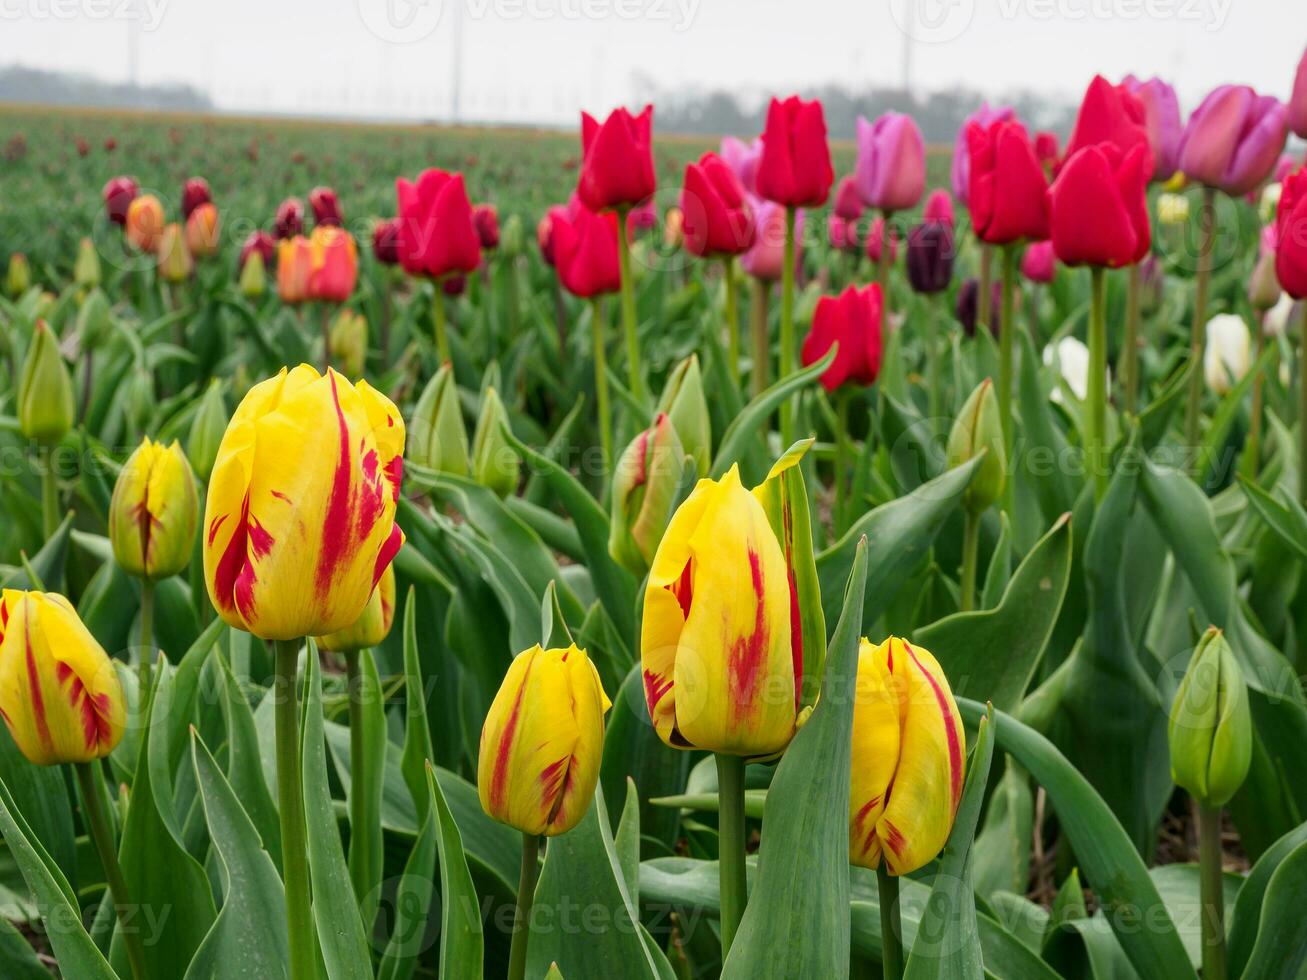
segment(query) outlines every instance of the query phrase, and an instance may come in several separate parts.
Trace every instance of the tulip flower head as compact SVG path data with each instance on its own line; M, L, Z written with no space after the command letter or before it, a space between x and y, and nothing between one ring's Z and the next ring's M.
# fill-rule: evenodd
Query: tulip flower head
M639 577L647 573L671 515L682 473L684 451L674 426L666 413L660 412L652 425L637 435L618 460L613 479L609 550L613 559Z
M168 447L147 437L127 460L115 484L110 505L109 535L116 561L129 575L153 581L179 574L188 565L193 551L199 515L194 473L179 443L174 440Z
M206 180L201 177L193 177L184 181L181 198L181 209L183 220L188 220L193 212L201 205L211 203L212 198L209 186Z
M1307 298L1307 167L1284 179L1277 208L1275 260L1276 273L1280 284L1286 293L1294 299Z
M373 226L372 239L372 251L376 260L384 265L395 265L399 263L399 248L400 220L395 218L379 221Z
M1147 118L1144 103L1125 86L1115 87L1101 75L1096 75L1091 81L1080 106L1075 124L1065 152L1067 162L1086 147L1112 144L1124 156L1136 147L1143 147L1146 154L1143 168L1146 180L1152 176L1154 165L1151 144L1146 126Z
M334 362L340 365L343 373L348 377L363 376L368 348L368 321L362 314L352 309L342 308L331 322L328 335L330 356Z
M864 210L863 194L861 190L856 176L846 176L840 180L836 186L836 190L833 213L844 221L849 223L856 222L861 216Z
M419 397L409 429L407 442L409 459L416 464L430 469L459 476L465 476L470 472L468 440L451 366L444 363L431 379Z
M757 174L758 193L764 198L790 208L823 206L826 202L834 179L823 107L818 100L806 102L793 96L783 101L773 98L769 106Z
M1151 166L1151 153L1145 145L1139 144L1124 152L1113 143L1105 142L1079 149L1068 160L1048 193L1052 246L1059 260L1068 265L1084 265L1118 268L1139 262L1148 253L1151 241L1146 194L1146 185Z
M478 760L478 791L482 807L488 816L530 835L558 836L575 827L589 810L598 780L604 733L604 715L611 705L597 673L586 652L573 644L566 649L543 649L538 645L516 656L490 708L481 733Z
M860 252L860 243L857 222L847 220L832 211L827 218L828 240L832 248L838 251L847 251L855 253Z
M1076 399L1083 402L1087 396L1089 365L1089 354L1087 346L1076 337L1067 336L1060 339L1056 345L1051 345L1045 348L1042 355L1043 363L1047 366L1056 365L1063 384ZM1059 403L1063 402L1062 390L1059 386L1052 391L1051 399Z
M1006 481L1006 454L997 401L991 380L987 377L973 391L965 403L951 429L946 448L946 466L951 469L967 463L984 451L985 456L963 497L963 507L973 515L982 513L1002 497Z
M481 245L462 174L435 169L422 171L415 182L399 177L396 182L399 228L398 254L404 269L412 275L424 275L434 279L473 272L481 263Z
M79 243L78 252L74 266L74 280L76 284L84 289L93 289L99 286L101 282L101 266L99 256L94 243L90 237L83 237Z
M75 411L72 381L59 349L58 341L43 320L38 320L27 353L19 386L17 410L21 432L27 438L46 446L58 443L73 425Z
M574 295L585 299L620 290L620 265L618 251L617 216L613 213L597 213L577 202L575 207L550 209L551 229L549 236L556 268L563 286Z
M329 187L319 186L309 192L309 203L314 216L315 228L322 227L341 227L343 223L342 211L335 190Z
M357 247L352 236L340 228L332 225L318 225L314 230L310 239L310 270L308 282L308 296L314 300L340 303L348 300L353 292L357 278Z
M753 245L741 258L741 265L748 274L758 279L769 281L779 280L783 276L786 226L786 210L784 206L768 201L754 199L753 203L756 231ZM797 262L802 251L804 214L801 210L796 216L795 249Z
M1209 320L1207 327L1207 341L1203 362L1204 376L1209 390L1218 395L1225 395L1250 369L1252 357L1250 332L1244 319L1236 314L1221 314Z
M700 476L706 475L711 461L712 444L711 435L711 422L698 355L693 354L678 363L669 374L654 411L667 414L678 435L683 453L694 460Z
M292 197L282 201L277 210L274 220L274 236L279 240L289 239L301 234L304 227L304 206L300 200Z
M1208 629L1198 644L1178 690L1170 712L1168 731L1172 778L1203 806L1220 807L1230 800L1243 783L1250 766L1252 750L1251 718L1245 681L1235 656L1220 630L1213 627Z
M747 192L754 197L758 196L757 181L757 173L763 150L761 138L747 144L735 137L727 136L722 139L719 155L734 172ZM861 207L860 194L856 189L856 182L853 188Z
M194 261L187 246L185 233L180 225L174 222L169 224L164 228L157 245L156 256L159 278L170 283L178 283L186 281L194 271Z
M185 223L185 243L190 254L198 258L208 257L216 253L219 246L219 216L216 206L210 202L205 202L193 209Z
M891 226L887 227L887 223L884 217L877 217L871 222L867 232L866 241L866 254L873 264L880 264L883 250L888 247L889 252L888 261L892 264L897 260L898 244L897 231Z
M1260 96L1248 86L1223 85L1212 91L1191 115L1181 140L1178 165L1187 177L1233 196L1240 196L1255 188L1270 174L1285 144L1288 128L1286 107L1272 96Z
M985 242L992 244L1007 244L1024 239L1041 239L1049 237L1049 222L1046 177L1036 157L1026 129L1018 121L993 123L988 129L976 124L968 125L966 136L970 154L969 169L970 182L969 205L976 234Z
M1178 99L1173 87L1158 77L1143 80L1129 74L1120 85L1138 100L1143 110L1143 124L1153 154L1153 169L1149 179L1160 182L1170 179L1177 170L1180 144L1183 132Z
M389 634L393 624L396 604L396 582L393 564L387 566L380 580L374 589L363 612L355 623L335 633L318 637L317 642L320 648L330 651L348 654L379 646Z
M473 222L482 250L493 251L498 247L500 235L498 212L494 204L485 203L476 205L473 209Z
M685 249L694 255L704 257L732 256L742 254L753 245L756 233L753 211L743 186L736 175L720 156L706 152L697 163L687 164L680 204L683 215L682 227Z
M144 253L154 252L164 229L164 214L162 206L157 197L151 194L145 194L133 199L128 206L124 227L126 239L138 251Z
M31 277L30 266L25 253L15 252L10 257L7 270L5 290L6 294L13 298L18 298L28 291L31 285Z
M1158 220L1160 224L1170 227L1182 226L1188 222L1190 213L1190 203L1188 197L1182 194L1170 193L1158 194L1157 203Z
M1029 282L1048 284L1054 280L1056 263L1052 241L1042 241L1029 244L1023 254L1021 264L1021 273Z
M822 296L816 307L811 330L802 346L801 357L805 366L817 363L827 354L833 344L839 344L834 361L818 379L828 391L834 391L846 383L869 385L875 382L881 366L883 298L879 284L873 283L865 287L849 286L837 297Z
M0 713L16 745L29 761L38 765L91 762L111 753L123 736L127 720L126 703L114 665L65 597L56 594L5 589L0 595Z
M932 222L938 222L953 227L955 219L953 200L948 191L941 189L935 189L927 198L923 211L923 221L927 223Z
M1051 177L1056 171L1061 161L1061 152L1056 134L1048 131L1039 131L1035 134L1033 146L1036 157L1047 175Z
M864 638L860 643L853 722L850 797L850 862L873 870L883 862L890 875L905 875L920 868L939 855L951 831L963 788L965 763L965 734L951 689L940 665L929 652L895 636L875 646Z
M246 262L252 254L257 252L261 256L265 269L272 264L277 254L277 241L265 231L257 230L249 235L242 244L238 259L238 268L243 270Z
M970 174L971 166L971 156L967 132L973 124L986 131L996 123L1015 121L1016 115L1012 107L991 107L983 101L980 108L965 119L955 141L953 161L951 167L951 182L953 194L963 205L969 205L971 184Z
M907 240L907 268L909 281L914 291L921 294L934 294L946 290L952 277L956 248L951 224L940 221L926 221L910 229Z
M283 239L278 243L277 262L277 276L278 294L283 303L296 304L310 300L310 279L312 275L314 250L308 239L300 234L293 237Z
M324 375L304 364L252 387L239 405L222 440L210 480L203 524L204 576L213 605L225 622L262 638L285 640L333 633L354 623L404 539L395 517L401 478L405 428L396 406L362 380L354 386L332 369Z
M201 400L192 420L186 443L186 453L195 472L203 480L207 482L212 471L220 444L228 423L228 415L223 395L221 382L216 379L211 382Z
M1288 107L1288 122L1291 129L1296 135L1303 139L1307 139L1307 49L1298 63Z
M134 178L127 176L119 176L109 180L103 188L102 197L109 220L120 226L125 226L129 207L139 193L139 186Z
M576 194L586 207L593 211L628 209L641 204L652 196L657 187L652 152L653 106L647 106L635 117L625 108L616 108L602 124L587 113L582 112L581 131L583 155Z
M925 182L925 155L924 142L920 129L911 117L898 112L887 112L872 123L860 116L857 121L857 180L865 205L884 212L903 210L915 207L924 192Z

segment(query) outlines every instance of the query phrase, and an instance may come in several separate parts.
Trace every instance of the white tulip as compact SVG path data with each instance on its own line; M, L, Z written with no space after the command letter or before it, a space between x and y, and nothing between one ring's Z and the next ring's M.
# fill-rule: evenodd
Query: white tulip
M1233 384L1242 378L1249 370L1251 361L1251 344L1249 328L1241 316L1230 314L1221 314L1208 321L1207 328L1207 341L1204 359L1204 372L1208 388L1217 395L1223 395L1229 392Z
M1280 298L1272 308L1266 312L1262 325L1264 334L1268 337L1276 337L1284 335L1290 323L1296 302L1286 293L1281 293Z
M1087 396L1087 384L1089 368L1089 351L1086 345L1075 337L1065 336L1054 345L1047 346L1042 354L1044 365L1049 366L1056 364L1065 383L1077 400L1084 401ZM1061 403L1063 399L1060 387L1054 389L1051 396L1054 401ZM1104 379L1110 379L1109 373Z

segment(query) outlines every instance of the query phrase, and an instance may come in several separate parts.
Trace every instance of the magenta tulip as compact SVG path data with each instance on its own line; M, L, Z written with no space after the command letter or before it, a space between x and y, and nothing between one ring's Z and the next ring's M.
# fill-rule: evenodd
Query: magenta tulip
M1307 139L1307 51L1305 51L1298 65L1288 107L1288 123L1293 132L1301 138Z
M872 123L860 116L857 122L857 180L865 203L870 207L885 211L899 211L914 207L920 199L925 187L924 143L920 129L911 117L901 113L887 112Z
M1286 107L1272 96L1260 96L1249 86L1223 85L1212 91L1190 117L1179 150L1179 167L1189 178L1234 196L1246 194L1269 176L1284 146L1288 130Z
M1172 86L1156 76L1142 81L1133 75L1127 75L1120 85L1134 95L1144 108L1144 125L1153 154L1153 168L1151 176L1152 181L1165 181L1175 173L1178 164L1179 148L1183 131L1178 99Z

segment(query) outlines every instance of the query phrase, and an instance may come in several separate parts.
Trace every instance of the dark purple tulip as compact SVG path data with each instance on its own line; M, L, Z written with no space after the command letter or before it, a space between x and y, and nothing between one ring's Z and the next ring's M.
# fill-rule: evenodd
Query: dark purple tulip
M181 210L184 219L188 219L193 211L202 204L211 203L211 195L209 186L203 177L193 177L186 180L183 185L181 200Z
M979 281L973 277L964 281L958 292L956 308L956 314L967 336L975 337L978 307ZM997 337L1001 315L1001 283L993 282L991 290L991 307L989 320L991 332Z
M943 222L927 222L912 227L908 233L907 244L907 268L909 280L914 291L923 294L933 294L945 290L951 281L955 252L954 238L951 228Z
M279 205L274 222L274 235L278 240L291 238L302 233L303 229L304 211L303 205L298 198L287 198Z
M111 178L104 186L102 195L109 220L120 226L125 225L128 208L139 192L139 186L136 180L128 175Z
M396 265L399 261L399 241L400 219L398 217L379 222L373 227L372 246L374 257L380 262L387 265Z
M309 195L309 202L314 215L315 226L341 226L343 222L342 213L336 192L332 188L321 186L313 189Z

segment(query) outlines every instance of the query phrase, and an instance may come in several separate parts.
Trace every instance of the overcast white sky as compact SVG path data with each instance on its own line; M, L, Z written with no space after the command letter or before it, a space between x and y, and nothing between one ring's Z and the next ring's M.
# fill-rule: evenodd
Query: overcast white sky
M914 0L45 0L0 0L0 64L74 70L113 80L128 79L133 15L138 23L137 72L142 82L183 81L200 87L223 109L406 118L446 118L451 113L454 39L462 22L462 118L571 124L581 106L597 111L647 97L635 84L640 74L668 87L788 92L827 82L894 85L903 78L906 22L911 43L912 87L927 92L964 83L993 95L1022 86L1076 99L1093 72L1160 74L1176 84L1187 107L1215 83L1238 80L1285 99L1307 39L1307 0L915 0L916 15L908 17Z

